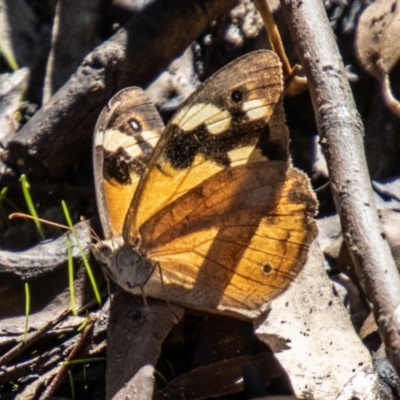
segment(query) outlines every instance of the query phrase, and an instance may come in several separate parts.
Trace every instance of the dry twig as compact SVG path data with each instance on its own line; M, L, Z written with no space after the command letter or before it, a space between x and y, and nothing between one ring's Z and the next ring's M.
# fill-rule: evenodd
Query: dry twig
M44 334L57 325L63 320L70 314L70 310L65 310L59 315L54 319L50 321L37 331L29 335L25 341L20 340L19 344L14 347L0 358L0 366L4 366L11 361L16 357L29 346L31 345L41 338Z
M65 361L70 361L81 358L87 351L87 350L90 345L93 338L93 331L96 319L93 315L91 315L88 323L81 335L78 341ZM68 371L71 367L70 365L64 363L60 365L58 370L56 374L49 385L39 399L45 399L51 397L67 375Z

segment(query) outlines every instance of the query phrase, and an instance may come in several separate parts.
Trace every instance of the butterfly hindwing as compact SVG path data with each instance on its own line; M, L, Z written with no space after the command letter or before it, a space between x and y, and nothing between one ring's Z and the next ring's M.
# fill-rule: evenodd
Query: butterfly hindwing
M304 264L307 254L309 239L316 233L312 218L315 200L311 192L303 191L309 184L307 178L297 170L291 168L287 173L278 162L271 162L267 170L257 163L237 167L228 173L224 171L201 184L158 213L141 227L142 239L142 250L150 260L160 263L167 298L171 301L202 308L234 311L258 309L286 288L294 278ZM146 292L152 296L151 282ZM154 276L158 282L160 277Z

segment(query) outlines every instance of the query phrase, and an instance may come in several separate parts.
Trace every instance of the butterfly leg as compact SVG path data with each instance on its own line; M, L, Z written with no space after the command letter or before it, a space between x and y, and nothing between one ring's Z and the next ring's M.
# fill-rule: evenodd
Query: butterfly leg
M149 308L146 296L144 289L144 287L142 286L140 286L141 295L143 300L145 310L148 310Z
M180 322L182 317L180 317L175 313L174 309L168 299L168 296L167 296L163 278L163 275L160 263L158 262L156 262L154 266L154 269L158 269L160 277L161 285L162 288L164 293L164 299L168 306L171 312L174 316L176 319L176 323Z

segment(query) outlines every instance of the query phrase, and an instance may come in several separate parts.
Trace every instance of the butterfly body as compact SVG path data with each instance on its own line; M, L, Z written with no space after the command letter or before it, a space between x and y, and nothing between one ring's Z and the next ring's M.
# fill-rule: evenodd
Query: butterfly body
M95 246L94 253L115 281L126 290L168 300L192 307L253 317L262 312L267 302L284 290L298 273L306 259L308 247L316 232L313 216L316 210L316 202L307 178L303 173L291 167L288 149L289 140L282 103L283 82L280 64L275 54L266 50L246 55L225 67L203 84L174 115L164 130L159 116L141 89L131 88L118 93L103 112L96 127L94 156L98 203L106 240Z
M125 290L128 291L139 290L144 287L150 278L154 271L155 265L148 259L142 255L136 250L125 242L121 235L111 239L105 240L98 244L95 244L92 248L94 254L98 261L106 268L107 274Z

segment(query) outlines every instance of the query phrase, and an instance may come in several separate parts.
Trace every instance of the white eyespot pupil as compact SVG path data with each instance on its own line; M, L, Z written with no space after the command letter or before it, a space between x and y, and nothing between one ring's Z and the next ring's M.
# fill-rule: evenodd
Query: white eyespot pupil
M139 122L135 119L131 119L129 122L129 124L131 128L134 132L140 132L141 130L141 126Z
M241 101L243 97L243 93L239 90L235 90L234 92L233 90L231 97L234 102L239 102Z

